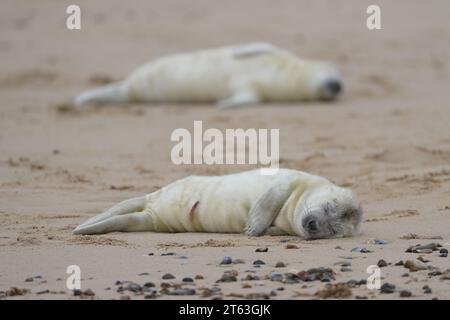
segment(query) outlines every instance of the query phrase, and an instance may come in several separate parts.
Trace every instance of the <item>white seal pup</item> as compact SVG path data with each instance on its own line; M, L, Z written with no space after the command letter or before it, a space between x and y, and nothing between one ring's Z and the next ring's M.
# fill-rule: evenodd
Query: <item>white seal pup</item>
M75 105L87 103L164 102L217 102L220 107L226 107L270 101L282 102L304 100L331 100L336 98L342 90L342 80L337 70L329 63L302 59L289 52L266 43L252 43L245 45L224 47L188 53L177 54L157 59L140 67L123 81L83 93L75 98Z
M352 236L358 232L362 217L362 210L355 196L351 190L339 187L322 177L291 169L279 169L275 175L261 175L259 170L253 170L240 173L221 176L192 176L179 180L145 196L124 201L101 214L92 218L79 226L72 232L76 234L98 234L116 231L190 232L246 233L251 236L266 235L295 235L308 239L326 238Z

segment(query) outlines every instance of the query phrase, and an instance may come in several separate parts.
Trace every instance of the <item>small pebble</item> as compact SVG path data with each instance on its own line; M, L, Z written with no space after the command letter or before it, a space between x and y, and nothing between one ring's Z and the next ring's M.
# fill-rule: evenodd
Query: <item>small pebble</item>
M237 277L238 273L236 270L228 270L230 271L225 271L220 279L215 282L233 282L237 281Z
M200 280L204 279L204 276L203 275L197 275L194 277L196 280Z
M260 277L256 275L253 275L249 274L244 278L241 280L248 281L255 281L260 280Z
M286 267L286 264L282 262L277 262L275 266L277 268L281 268Z
M187 282L191 283L195 281L193 279L189 277L186 277L182 279L182 282Z
M389 243L385 240L377 239L370 239L365 243L375 245L385 245Z
M41 291L35 293L39 295L43 294L50 293L50 290L46 289L48 290L45 290Z
M152 282L148 282L144 283L143 287L150 288L151 287L155 287L155 284Z
M223 257L223 258L220 264L223 265L227 265L232 263L232 258L228 256L227 256Z
M350 272L353 270L349 267L342 267L341 270L341 272Z
M409 273L405 273L400 276L402 277L409 277Z
M268 248L266 247L262 248L258 248L254 251L257 252L268 252Z
M150 274L146 272L145 272L141 273L140 272L139 276L145 276Z
M285 278L284 283L289 284L294 284L299 283L299 276L297 274L291 273L285 273Z
M397 266L403 266L404 264L403 260L401 260L393 265Z
M167 253L162 253L161 256L172 256L177 254L173 252L169 252Z
M426 270L427 268L427 266L420 262L411 260L407 260L404 264L404 267L408 269L409 269L410 272L413 272L421 270Z
M393 293L396 287L395 285L389 283L385 283L381 286L380 291L381 293L385 293L388 294Z
M442 247L440 244L436 243L428 243L430 244L422 245L417 245L409 247L405 252L420 253L430 253L436 250L440 250L438 248Z
M440 255L438 256L443 257L447 257L448 255L448 250L444 248L443 248L439 251Z
M431 249L417 249L416 248L415 253L419 253L428 254L432 253L434 251Z
M127 290L137 293L142 291L142 289L140 285L132 282L130 283L126 286L125 290Z
M273 281L280 281L280 283L283 279L283 276L280 274L273 274L270 276L270 280Z
M367 280L363 279L358 281L353 279L348 281L347 280L347 285L349 288L353 288L358 286L365 285L367 284Z
M130 300L130 296L126 295L122 296L121 295L120 300Z
M257 260L253 262L253 265L257 266L258 264L258 266L261 265L265 265L265 262L261 260Z
M340 261L333 264L336 265L340 265L342 267L346 267L351 266L351 263L347 261Z
M171 275L173 274L167 273L163 275L162 278L162 279L167 280L171 279L175 279L175 276Z
M270 291L270 296L277 296L277 292L275 290L271 290L273 291Z
M234 259L232 263L235 264L243 264L246 262L244 260L240 259Z
M179 288L181 289L176 289L167 293L169 295L181 296L188 295L194 295L196 294L196 290L195 289L187 288Z
M384 267L388 266L388 264L385 260L381 259L380 259L377 264L377 266L381 268Z
M144 295L144 299L153 299L157 297L157 291L155 291L157 290L153 291L149 294Z
M85 290L82 294L85 296L95 296L95 293L90 289L86 289L88 290Z
M369 250L368 249L359 247L354 247L356 248L352 248L351 251L352 252L367 253L373 252Z
M400 297L404 298L411 297L412 295L412 293L410 291L406 290L402 290L400 293Z
M424 290L424 294L430 294L432 293L432 289L427 285L424 285L422 289Z
M427 263L431 261L429 260L428 260L422 256L420 256L416 259L424 263Z
M80 289L74 289L73 291L73 295L76 296L80 296L82 292Z
M33 282L34 280L34 278L32 277L28 277L30 278L26 278L25 281L26 282Z
M285 249L298 249L299 247L297 245L293 244L287 244L285 247Z

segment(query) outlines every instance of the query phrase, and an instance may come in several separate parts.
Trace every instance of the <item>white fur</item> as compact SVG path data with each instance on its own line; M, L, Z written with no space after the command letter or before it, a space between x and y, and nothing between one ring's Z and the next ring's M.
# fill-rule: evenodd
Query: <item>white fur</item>
M260 175L260 170L255 170L223 176L192 176L179 180L143 197L133 199L120 203L104 213L87 221L74 230L74 234L90 234L114 231L194 232L240 233L245 231L249 235L259 235L269 233L298 235L307 238L311 237L302 226L302 219L308 214L315 214L314 210L326 204L334 205L342 211L359 207L356 199L350 190L336 186L324 178L296 170L280 169L276 175ZM353 223L344 223L348 225L341 235L352 235L360 224L360 219ZM320 212L316 212L319 219L328 219ZM329 237L324 233L323 237Z
M330 64L324 62L303 60L286 51L266 43L253 43L245 45L226 47L173 55L161 58L141 66L122 82L107 89L100 88L83 93L74 100L77 105L92 102L106 103L117 102L217 102L219 106L224 107L243 105L266 101L283 101L310 100L330 97L324 95L323 87L327 81L341 81L339 74Z

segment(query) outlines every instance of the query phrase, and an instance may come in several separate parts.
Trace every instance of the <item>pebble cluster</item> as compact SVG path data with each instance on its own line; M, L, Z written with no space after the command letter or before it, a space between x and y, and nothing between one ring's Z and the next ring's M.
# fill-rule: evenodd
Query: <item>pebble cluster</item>
M325 283L313 294L309 294L296 292L297 296L308 296L312 298L327 299L341 299L346 298L369 299L367 295L354 295L353 289L368 285L366 279L335 282L344 273L352 271L352 256L342 256L343 260L335 262L332 267L318 267L299 271L291 269L287 271L287 263L280 261L274 262L265 260L264 253L270 252L268 247L256 248L255 252L261 253L261 258L247 262L241 259L225 256L219 261L218 266L226 269L219 278L214 280L207 286L197 283L205 279L204 275L199 274L195 275L182 276L166 273L160 275L159 285L154 282L145 282L141 284L136 282L119 280L115 282L115 291L120 294L119 299L131 299L139 296L145 299L153 299L166 296L183 296L214 299L234 298L245 299L270 299L277 296L289 286L301 286L298 288L307 288L310 282ZM408 259L392 263L383 259L379 259L376 265L380 268L403 268L407 270L401 276L410 280L412 274L421 271L425 272L428 279L438 277L439 281L450 280L450 269L442 271L430 264L430 257L437 252L437 256L441 258L448 258L448 250L437 243L429 243L424 245L418 244L409 247L404 251L412 256ZM413 292L405 288L404 284L398 285L385 281L377 291L381 295L397 294L399 298L407 298L414 297L417 291ZM263 287L267 284L272 284L270 289L265 292L239 293L233 292L224 294L221 287L223 283L239 283L242 289ZM30 289L12 287L8 290L0 292L0 298L26 295L32 293ZM87 299L93 299L97 296L94 291L90 289L72 291L72 296ZM42 276L38 275L25 278L23 282L46 284ZM354 247L349 252L364 255L373 251L362 247ZM49 293L54 294L67 294L67 291L60 291L42 290L33 293L40 295ZM423 285L420 294L431 295L433 291L430 285ZM233 265L239 264L248 265L249 269L244 271L233 270ZM180 259L187 260L188 256L180 256L172 252L161 253L161 256L176 256ZM372 240L371 245L389 245L386 240ZM287 244L283 247L288 250L300 249L298 245ZM147 272L143 272L137 275L145 277L152 276ZM335 250L345 250L336 246ZM267 271L258 273L258 269Z

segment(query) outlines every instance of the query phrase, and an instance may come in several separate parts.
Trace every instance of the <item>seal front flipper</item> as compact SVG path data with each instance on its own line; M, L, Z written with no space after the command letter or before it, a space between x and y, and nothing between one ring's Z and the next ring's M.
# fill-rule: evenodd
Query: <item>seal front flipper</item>
M275 236L279 236L288 235L288 233L284 230L282 228L275 226L271 226L265 230L263 234L264 235Z
M259 103L261 100L260 96L255 92L250 90L245 90L247 91L242 91L237 93L226 99L222 100L220 100L217 104L219 108L224 108L237 107L245 105L250 105Z
M245 233L250 236L258 236L263 235L266 230L270 227L272 223L291 194L295 186L294 180L280 179L275 182L273 186L272 186L259 197L256 202L251 208L248 216L248 220L245 229Z

